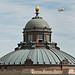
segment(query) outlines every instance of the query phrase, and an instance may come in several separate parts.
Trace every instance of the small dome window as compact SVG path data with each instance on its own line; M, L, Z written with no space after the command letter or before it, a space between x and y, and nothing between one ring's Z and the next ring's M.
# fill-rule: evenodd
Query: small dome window
M33 41L33 35L28 35L28 41Z
M38 39L40 43L41 42L43 41L43 35L39 34L38 36L37 34L37 41Z
M49 35L46 35L46 41L49 42Z

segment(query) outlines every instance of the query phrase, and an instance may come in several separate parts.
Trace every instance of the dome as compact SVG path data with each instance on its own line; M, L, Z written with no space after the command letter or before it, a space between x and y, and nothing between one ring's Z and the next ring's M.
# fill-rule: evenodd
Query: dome
M31 29L35 27L36 28L46 28L44 27L49 28L49 26L46 21L41 18L33 18L35 19L31 19L26 25L25 28Z
M59 63L65 59L65 58L68 59L69 63L73 65L74 63L75 65L75 58L66 53L62 51L58 50L54 49L56 50L49 50L45 48L41 48L37 49L27 49L23 50L25 49L14 51L4 56L0 59L1 62L2 60L2 63L8 65L10 62L10 66L11 65L15 64L13 63L18 64L24 64L27 58L28 60L28 58L31 59L33 62L33 64L61 64Z
M38 14L39 14L38 10L39 12L39 7L37 6L35 7L36 13L35 12L36 16L31 19L26 25L25 28L29 29L38 28L49 28L49 26L45 20L41 17L40 18Z

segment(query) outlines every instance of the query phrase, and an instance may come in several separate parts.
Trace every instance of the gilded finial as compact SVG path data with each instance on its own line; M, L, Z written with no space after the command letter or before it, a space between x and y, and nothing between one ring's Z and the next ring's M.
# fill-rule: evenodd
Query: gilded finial
M35 12L36 16L34 17L38 18L39 17L38 13L39 15L39 6L36 6L35 8L36 14Z
M37 5L35 8L36 12L37 11L39 10L39 6Z

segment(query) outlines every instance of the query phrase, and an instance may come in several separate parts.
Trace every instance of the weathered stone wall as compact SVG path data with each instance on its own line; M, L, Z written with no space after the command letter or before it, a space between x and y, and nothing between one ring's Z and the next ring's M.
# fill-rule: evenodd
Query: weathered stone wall
M71 69L72 70L61 70L63 71L59 70L55 70L45 69L15 69L17 70L14 69L12 70L0 70L0 75L75 75L75 70Z

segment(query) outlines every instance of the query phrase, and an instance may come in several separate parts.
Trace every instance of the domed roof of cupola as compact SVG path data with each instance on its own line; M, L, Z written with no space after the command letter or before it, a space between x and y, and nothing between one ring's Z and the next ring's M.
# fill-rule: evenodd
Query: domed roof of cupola
M25 28L29 29L36 28L49 28L49 26L45 20L41 17L40 18L38 14L39 14L38 10L39 12L39 7L37 6L35 7L36 13L35 12L36 16L34 17L29 21L28 22L25 27Z
M26 28L30 29L35 27L36 28L49 28L49 26L46 21L41 18L33 18L35 19L31 19L26 25L25 28Z

